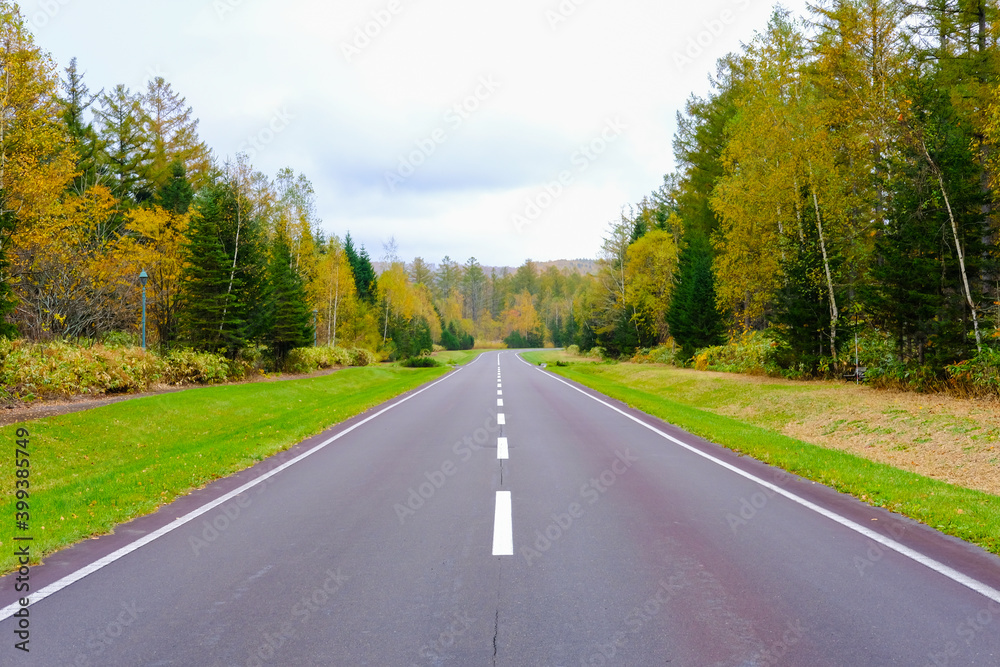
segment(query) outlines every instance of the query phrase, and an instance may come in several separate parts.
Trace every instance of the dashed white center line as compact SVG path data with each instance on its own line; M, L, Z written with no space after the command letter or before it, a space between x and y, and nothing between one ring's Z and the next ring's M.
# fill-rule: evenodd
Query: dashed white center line
M503 394L502 389L500 389L498 388L497 394L498 396L502 396Z
M498 407L502 407L504 405L503 400L502 398L498 398L497 401L497 405Z
M498 437L498 460L505 460L509 459L508 441L506 437Z
M510 491L496 491L496 502L493 543L493 556L513 555L512 518L512 504Z
M497 416L497 424L500 425L505 425L505 417L504 413L499 413Z

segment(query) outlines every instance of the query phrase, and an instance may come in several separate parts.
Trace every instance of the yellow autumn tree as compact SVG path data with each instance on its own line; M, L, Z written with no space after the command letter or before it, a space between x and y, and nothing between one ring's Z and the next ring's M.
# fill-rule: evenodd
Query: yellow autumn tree
M388 335L390 317L394 316L406 320L412 319L416 311L417 303L415 292L410 284L404 263L395 260L379 277L377 282L379 298L383 311L380 315L383 324L382 339L383 346L386 342Z
M527 290L515 295L513 305L504 312L502 318L502 330L505 337L515 333L519 334L523 339L534 333L538 333L543 328L543 324L536 310L532 296Z
M332 237L318 260L316 278L311 284L314 300L318 304L319 316L318 332L320 340L330 346L336 346L342 330L348 322L357 316L358 302L355 284L349 261L338 237Z
M139 315L138 257L131 245L114 236L107 237L100 234L116 214L118 202L104 186L95 186L81 195L71 194L52 212L18 234L13 266L17 278L18 322L25 333L35 338L96 336L110 331L135 329Z
M50 216L59 205L59 198L74 175L74 165L63 127L59 121L60 107L56 96L57 78L52 60L35 45L16 3L0 2L0 334L12 334L12 327L4 321L14 304L13 286L18 278L11 270L12 251L20 243L19 238L41 219Z
M155 205L151 208L139 208L129 212L126 227L128 234L119 241L119 248L134 257L134 262L149 275L147 293L149 320L157 335L154 340L168 344L177 338L179 324L178 317L181 275L184 267L184 247L187 241L189 214L175 215Z
M655 331L659 343L665 342L669 336L669 328L666 322L666 315L673 292L674 280L678 265L678 249L672 233L657 229L647 233L627 248L625 299L642 325Z

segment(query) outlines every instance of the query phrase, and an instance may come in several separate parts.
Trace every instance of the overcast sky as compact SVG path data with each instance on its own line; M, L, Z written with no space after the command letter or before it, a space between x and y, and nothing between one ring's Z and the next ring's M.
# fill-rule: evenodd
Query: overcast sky
M201 136L220 159L247 151L257 169L273 177L285 165L313 181L323 229L342 236L348 231L378 260L385 242L395 236L401 258L437 262L446 255L461 263L474 256L484 265L520 265L525 260L595 258L608 223L618 217L621 207L656 189L673 166L671 143L677 112L691 93L705 94L716 60L765 27L773 6L769 0L703 0L697 3L662 0L375 0L312 2L305 0L26 0L21 5L39 45L52 54L61 70L75 55L92 91L123 83L138 92L152 76L164 76L195 110ZM782 3L802 16L806 0Z

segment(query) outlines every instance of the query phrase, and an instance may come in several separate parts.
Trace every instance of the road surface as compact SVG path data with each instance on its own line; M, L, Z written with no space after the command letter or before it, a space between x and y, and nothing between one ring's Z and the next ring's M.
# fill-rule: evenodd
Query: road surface
M537 666L615 665L728 666L999 665L1000 656L1000 560L963 542L717 447L504 353L490 353L433 383L364 414L230 479L222 480L109 535L60 553L31 571L30 654L17 650L14 580L7 576L0 587L0 663L7 665L374 665Z

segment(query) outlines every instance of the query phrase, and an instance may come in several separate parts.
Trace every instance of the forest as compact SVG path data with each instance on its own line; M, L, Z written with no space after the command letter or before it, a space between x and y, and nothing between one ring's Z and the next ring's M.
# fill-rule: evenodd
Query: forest
M796 17L778 6L768 25L738 51L720 59L707 96L692 96L679 116L674 148L676 167L657 191L626 212L607 234L602 252L601 290L589 311L597 343L617 354L671 342L671 351L683 350L680 361L750 366L795 377L836 376L863 366L870 381L929 389L962 381L995 393L1000 362L1000 281L995 214L1000 116L997 82L996 6L983 0L850 0L812 4L808 17Z
M595 355L806 377L838 377L864 367L869 381L931 389L962 378L995 392L999 384L1000 287L994 207L1000 138L996 6L983 0L820 0L802 17L778 7L753 39L717 62L708 95L691 97L677 116L673 171L642 201L626 205L607 229L595 275L526 262L515 270L484 268L476 259L405 262L391 239L373 257L349 236L326 235L316 213L316 193L309 179L289 166L271 177L256 171L244 154L221 163L199 136L193 108L160 76L136 92L122 85L92 93L81 63L58 65L36 45L15 3L0 1L0 106L0 333L8 339L98 341L137 335L145 291L149 348L163 352L183 348L234 358L248 355L278 368L292 350L317 345L363 348L393 359L485 345L578 347Z

